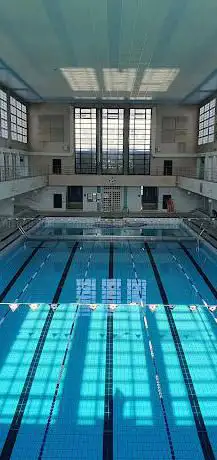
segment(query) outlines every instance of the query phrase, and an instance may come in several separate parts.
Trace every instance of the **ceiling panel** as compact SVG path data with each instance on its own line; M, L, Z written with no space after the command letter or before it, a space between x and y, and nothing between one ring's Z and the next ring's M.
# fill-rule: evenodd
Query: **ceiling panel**
M30 100L37 95L39 100L83 100L87 99L151 101L160 103L173 102L199 102L203 93L205 98L212 91L216 90L217 81L215 73L217 58L216 44L217 38L216 18L217 14L217 0L133 0L39 0L18 0L8 0L0 4L0 57L8 67L14 71L28 87L27 96ZM12 87L19 87L14 80L14 73L3 68L0 71L0 80ZM200 87L206 81L206 89L202 92ZM209 85L209 75L213 78Z

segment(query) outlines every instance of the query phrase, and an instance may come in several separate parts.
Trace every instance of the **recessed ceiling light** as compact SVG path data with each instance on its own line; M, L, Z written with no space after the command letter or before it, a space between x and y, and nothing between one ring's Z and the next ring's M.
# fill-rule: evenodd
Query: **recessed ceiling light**
M99 91L99 87L95 69L91 68L59 68L70 87L73 91Z
M103 71L104 79L104 83L106 91L124 91L128 92L132 91L133 88L136 75L136 69L132 68L127 69L107 68L106 67Z
M161 68L157 69L151 68L145 70L141 83L139 91L146 92L166 92L172 83L175 79L179 72L179 69L175 68Z

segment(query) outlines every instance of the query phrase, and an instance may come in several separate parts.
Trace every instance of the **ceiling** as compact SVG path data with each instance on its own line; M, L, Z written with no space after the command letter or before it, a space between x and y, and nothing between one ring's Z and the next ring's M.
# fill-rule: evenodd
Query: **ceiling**
M13 89L21 96L30 101L93 101L97 100L166 103L198 103L212 94L217 88L217 0L33 0L29 1L23 0L0 0L0 81Z

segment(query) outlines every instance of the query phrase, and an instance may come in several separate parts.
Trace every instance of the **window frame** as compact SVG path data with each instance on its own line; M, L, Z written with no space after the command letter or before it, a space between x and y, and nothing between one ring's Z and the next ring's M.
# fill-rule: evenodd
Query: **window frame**
M198 120L198 141L197 139L198 146L202 146L210 143L214 143L215 141L215 134L216 112L216 97L215 97L203 103L204 104L199 107Z
M7 140L8 140L9 136L8 116L8 96L7 91L0 87L0 138Z
M75 170L77 174L97 174L97 107L80 107L74 106L74 140L75 162ZM82 120L89 120L89 123L82 123ZM83 141L82 136L85 136ZM84 148L86 143L86 149ZM87 117L84 116L86 113Z

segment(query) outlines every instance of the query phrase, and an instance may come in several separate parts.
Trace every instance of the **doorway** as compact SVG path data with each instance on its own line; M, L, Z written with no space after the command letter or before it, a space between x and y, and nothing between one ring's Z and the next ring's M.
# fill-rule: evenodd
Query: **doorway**
M67 189L67 200L66 205L67 209L78 209L82 210L83 208L83 187L81 186L68 186Z
M52 169L52 173L55 174L61 174L62 170L62 160L57 158L58 159L53 159Z
M142 186L141 189L141 200L142 210L157 209L158 207L158 191L157 187L146 187Z

